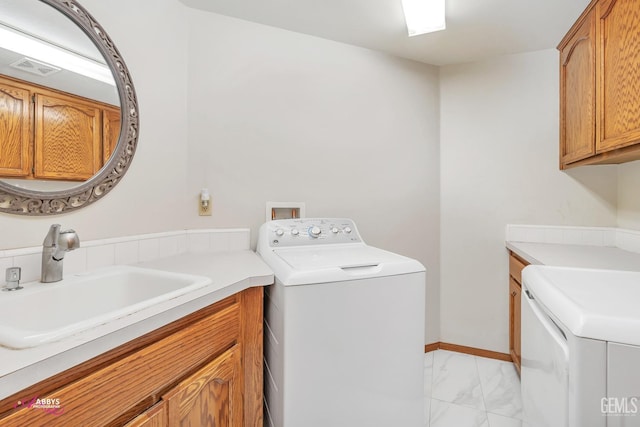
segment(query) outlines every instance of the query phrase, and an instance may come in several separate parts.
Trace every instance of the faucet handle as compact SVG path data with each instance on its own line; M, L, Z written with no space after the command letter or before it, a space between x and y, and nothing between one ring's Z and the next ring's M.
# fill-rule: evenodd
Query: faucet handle
M78 234L74 230L70 229L59 233L58 243L61 249L68 251L74 250L80 247L80 240Z

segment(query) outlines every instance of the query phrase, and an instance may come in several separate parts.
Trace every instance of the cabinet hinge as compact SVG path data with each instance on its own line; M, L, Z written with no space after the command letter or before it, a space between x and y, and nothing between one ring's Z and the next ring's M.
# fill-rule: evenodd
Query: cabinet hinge
M31 98L31 102L35 104L35 95L32 95Z

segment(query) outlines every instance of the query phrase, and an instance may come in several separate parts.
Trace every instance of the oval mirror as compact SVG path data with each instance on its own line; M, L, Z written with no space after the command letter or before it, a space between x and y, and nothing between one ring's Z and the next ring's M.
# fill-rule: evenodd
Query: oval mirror
M139 122L136 96L126 65L111 40L96 20L74 0L0 0L0 212L30 215L46 215L66 212L83 207L101 198L118 183L128 168L136 148Z

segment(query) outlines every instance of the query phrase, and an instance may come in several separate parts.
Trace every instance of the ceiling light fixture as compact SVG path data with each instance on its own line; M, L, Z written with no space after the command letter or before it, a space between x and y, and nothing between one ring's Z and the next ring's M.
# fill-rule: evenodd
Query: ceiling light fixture
M445 14L445 0L402 0L402 4L409 37L442 30L446 29Z
M115 82L110 69L106 65L64 49L37 38L25 34L4 26L0 26L0 48L12 51L28 57L33 58L75 73L115 86Z

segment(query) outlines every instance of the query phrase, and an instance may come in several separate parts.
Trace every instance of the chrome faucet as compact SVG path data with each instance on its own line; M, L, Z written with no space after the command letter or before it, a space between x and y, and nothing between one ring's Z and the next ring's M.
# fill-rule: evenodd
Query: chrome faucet
M71 251L80 247L80 241L77 233L73 230L60 231L60 224L52 224L43 242L42 266L41 275L41 282L46 283L56 282L62 280L63 272L63 260L66 252Z

